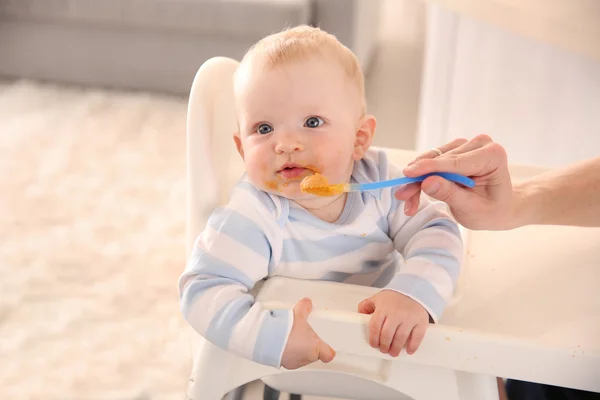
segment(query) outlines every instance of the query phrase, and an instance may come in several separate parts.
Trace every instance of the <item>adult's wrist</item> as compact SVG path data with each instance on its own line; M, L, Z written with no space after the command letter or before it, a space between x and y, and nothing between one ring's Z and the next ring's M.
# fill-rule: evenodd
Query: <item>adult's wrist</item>
M513 184L513 191L511 199L511 209L507 229L513 229L536 223L540 204L536 204L534 200L537 191L531 181L521 181Z

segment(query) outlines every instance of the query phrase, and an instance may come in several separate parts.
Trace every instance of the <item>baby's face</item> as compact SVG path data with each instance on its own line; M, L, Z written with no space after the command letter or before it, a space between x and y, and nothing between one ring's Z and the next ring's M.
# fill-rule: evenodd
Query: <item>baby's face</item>
M303 178L318 172L326 176L331 183L341 183L349 181L354 161L362 157L365 148L356 145L357 131L361 125L362 109L358 90L340 66L328 60L319 59L315 57L304 61L295 61L271 68L258 65L246 66L240 70L236 85L236 100L240 132L235 138L238 149L244 159L248 176L252 183L263 190L296 200L314 197L301 192L300 183Z

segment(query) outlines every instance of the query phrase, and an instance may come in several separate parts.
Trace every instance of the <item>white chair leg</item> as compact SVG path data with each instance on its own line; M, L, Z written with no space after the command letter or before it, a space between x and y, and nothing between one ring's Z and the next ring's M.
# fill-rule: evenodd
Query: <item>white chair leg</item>
M385 384L403 393L416 400L440 399L465 400L499 400L499 395L496 377L487 375L456 371L439 367L408 363L401 360L395 360L390 363L386 374Z
M228 391L228 382L229 376L232 366L232 361L233 355L212 344L206 340L202 339L199 343L198 349L194 362L194 366L188 388L188 398L192 400L221 400Z
M456 376L459 396L460 400L499 400L499 395L496 377L488 375L456 371Z
M395 360L391 362L386 382L386 385L402 393L415 400L441 399L456 400L463 400L458 395L456 378L454 371L443 368L406 362L399 360Z
M244 384L261 378L265 376L282 372L274 368L258 364L242 358L224 350L204 339L198 342L196 350L196 357L194 361L194 366L188 387L187 395L190 400L220 400L228 393L234 389Z

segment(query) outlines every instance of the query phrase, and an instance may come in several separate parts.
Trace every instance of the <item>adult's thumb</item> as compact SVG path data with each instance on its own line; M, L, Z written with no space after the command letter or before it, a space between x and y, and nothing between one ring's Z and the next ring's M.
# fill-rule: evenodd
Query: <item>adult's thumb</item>
M294 308L294 318L297 319L307 319L309 315L312 310L312 301L308 298L304 298L299 301L296 304Z
M459 204L464 196L463 189L460 188L455 184L447 180L440 177L434 176L435 177L430 177L423 181L421 188L424 193L433 198L445 202L451 207Z

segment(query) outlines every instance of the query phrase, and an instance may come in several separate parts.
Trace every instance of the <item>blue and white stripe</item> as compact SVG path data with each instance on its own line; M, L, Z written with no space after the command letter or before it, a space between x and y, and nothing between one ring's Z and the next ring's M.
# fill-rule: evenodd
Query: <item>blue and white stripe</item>
M343 214L336 223L329 223L318 219L298 205L286 199L259 191L244 178L236 188L228 205L215 211L198 239L187 268L180 278L181 309L188 322L210 341L241 356L261 363L278 367L293 321L292 310L272 312L262 309L249 293L258 280L276 275L298 278L344 282L392 289L411 297L424 306L436 322L447 303L451 299L462 261L462 243L458 226L451 218L444 204L430 201L423 196L419 212L412 218L403 214L403 203L394 198L392 188L365 193L350 193ZM396 177L399 171L388 164L384 153L370 151L367 157L356 165L352 179L359 183Z

